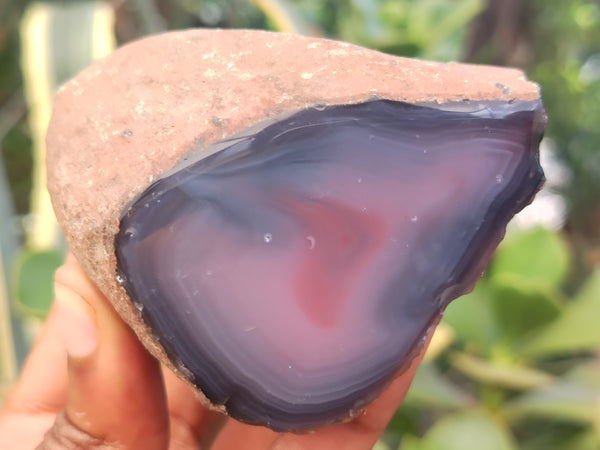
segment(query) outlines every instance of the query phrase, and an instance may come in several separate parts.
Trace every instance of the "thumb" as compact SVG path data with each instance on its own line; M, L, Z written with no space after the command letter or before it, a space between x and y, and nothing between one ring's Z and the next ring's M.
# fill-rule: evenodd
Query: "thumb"
M122 322L106 299L88 278L72 256L68 256L65 263L55 274L56 306L63 340L68 356L68 370L69 382L67 402L41 445L41 449L98 448L125 448L164 449L168 447L168 417L163 382L159 365L145 350L131 330Z

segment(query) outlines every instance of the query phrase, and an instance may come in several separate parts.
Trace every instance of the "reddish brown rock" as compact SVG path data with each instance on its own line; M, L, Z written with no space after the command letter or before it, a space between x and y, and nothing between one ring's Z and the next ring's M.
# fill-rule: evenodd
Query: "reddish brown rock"
M200 155L216 151L211 145L263 121L312 106L356 104L377 98L412 104L444 105L441 109L477 110L474 105L494 102L505 105L539 100L539 89L518 70L451 63L444 64L394 57L340 42L258 31L189 30L151 37L128 45L89 67L59 90L48 134L48 184L57 216L71 249L86 271L152 353L190 383L198 385L152 335L118 279L114 244L121 218L130 202L163 174L174 166L184 153L194 150ZM538 139L544 122L541 108L529 111L534 115L532 141ZM538 186L537 180L513 207L512 213L524 206ZM322 423L340 420L343 416L337 413ZM206 404L220 410L226 409L203 398ZM237 418L253 421L242 414ZM492 252L487 249L484 260Z

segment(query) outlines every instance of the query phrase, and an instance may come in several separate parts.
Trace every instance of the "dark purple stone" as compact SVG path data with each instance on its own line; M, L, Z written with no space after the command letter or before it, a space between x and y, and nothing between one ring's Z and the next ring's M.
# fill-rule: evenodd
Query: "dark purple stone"
M175 365L215 404L224 405L230 415L242 421L266 425L276 430L307 430L344 419L376 397L420 349L426 332L452 299L468 291L481 274L512 216L530 202L544 180L536 152L545 122L540 101L472 103L420 106L380 100L360 104L309 108L257 126L233 138L186 156L179 165L144 191L124 212L116 240L118 266L126 291Z

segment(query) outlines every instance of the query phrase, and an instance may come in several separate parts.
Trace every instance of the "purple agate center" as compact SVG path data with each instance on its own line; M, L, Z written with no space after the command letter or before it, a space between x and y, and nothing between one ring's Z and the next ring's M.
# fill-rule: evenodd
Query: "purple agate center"
M179 165L144 191L125 211L115 240L119 274L132 301L174 364L215 404L224 405L230 415L242 421L266 425L276 430L304 430L339 421L373 399L413 357L425 334L450 300L468 291L484 269L512 216L529 202L544 180L537 159L537 146L542 133L541 102L491 103L475 106L430 107L380 100L351 105L308 108L246 131L235 138L187 155Z

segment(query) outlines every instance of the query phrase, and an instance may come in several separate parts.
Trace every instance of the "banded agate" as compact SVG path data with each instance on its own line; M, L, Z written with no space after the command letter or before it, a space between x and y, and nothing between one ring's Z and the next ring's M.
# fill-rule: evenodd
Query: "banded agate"
M307 107L278 116L201 150L185 154L181 161L130 202L122 216L115 242L118 276L135 307L175 367L215 405L223 405L229 415L242 421L266 425L275 430L306 430L348 418L374 399L410 362L449 301L470 290L486 266L511 217L529 203L544 180L536 153L544 122L541 101L496 101L413 105L397 101L375 100L362 103Z

